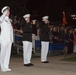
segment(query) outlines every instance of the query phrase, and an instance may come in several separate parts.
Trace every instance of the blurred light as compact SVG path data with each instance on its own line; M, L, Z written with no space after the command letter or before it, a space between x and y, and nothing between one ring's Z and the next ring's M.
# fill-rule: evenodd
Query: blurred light
M76 17L76 15L71 15L71 17Z
M73 20L75 19L74 17Z

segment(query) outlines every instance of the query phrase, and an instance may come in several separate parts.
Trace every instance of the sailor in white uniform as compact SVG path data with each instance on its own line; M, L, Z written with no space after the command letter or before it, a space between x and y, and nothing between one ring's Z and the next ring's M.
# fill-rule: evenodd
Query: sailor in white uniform
M2 15L0 18L0 25L1 29L0 40L1 44L0 42L1 46L0 59L0 63L1 71L6 72L7 71L11 71L11 69L9 67L10 58L11 52L11 48L13 40L13 29L9 18L10 12L10 8L8 6L4 6L6 7L3 7L2 11L1 9Z

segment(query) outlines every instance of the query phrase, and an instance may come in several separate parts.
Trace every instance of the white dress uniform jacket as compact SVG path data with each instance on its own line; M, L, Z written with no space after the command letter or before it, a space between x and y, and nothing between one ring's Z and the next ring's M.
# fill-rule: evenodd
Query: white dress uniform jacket
M13 42L14 41L13 36L13 30L9 17L6 16L1 24L1 31L0 40L2 43Z

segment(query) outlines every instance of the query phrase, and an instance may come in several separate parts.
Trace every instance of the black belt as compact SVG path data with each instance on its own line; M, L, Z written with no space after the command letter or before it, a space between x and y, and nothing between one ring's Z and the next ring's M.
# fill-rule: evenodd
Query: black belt
M25 33L31 33L32 35L32 32L22 32Z

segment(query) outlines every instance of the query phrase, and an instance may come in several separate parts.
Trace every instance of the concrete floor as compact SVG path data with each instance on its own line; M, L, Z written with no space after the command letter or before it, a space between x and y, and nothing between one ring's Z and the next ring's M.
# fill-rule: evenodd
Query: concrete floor
M27 67L23 66L23 58L21 57L14 57L16 56L12 57L14 56L11 57L10 68L13 70L10 72L1 72L0 70L0 75L76 75L76 62L70 62L66 61L68 62L64 61L61 61L59 60L65 58L62 56L56 56L48 57L48 59L50 63L46 64L44 64L40 62L40 58L39 57L37 58L33 57L35 58L32 58L32 63L35 65L31 67Z

